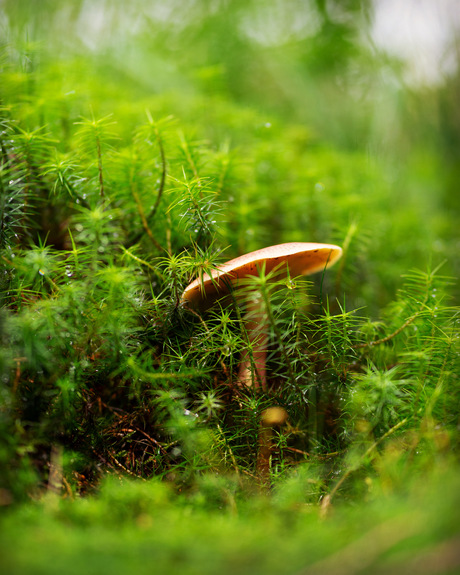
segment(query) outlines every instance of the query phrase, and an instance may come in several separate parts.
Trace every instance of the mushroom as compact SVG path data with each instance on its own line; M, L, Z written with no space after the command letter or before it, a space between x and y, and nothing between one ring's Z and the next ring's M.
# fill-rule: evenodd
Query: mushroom
M223 297L235 289L243 278L250 276L258 276L262 268L268 273L274 270L281 276L289 275L293 277L310 274L324 270L327 266L331 265L341 257L342 249L336 245L315 243L303 243L297 242L276 245L264 248L238 257L223 264L209 274L204 274L190 283L184 291L181 297L182 303L193 308L203 310L209 308L218 299ZM253 376L251 369L251 362L248 355L242 358L239 368L238 383L242 385L266 388L266 363L267 327L263 321L263 315L256 299L248 307L246 314L246 328L249 340L254 346L253 357L255 372Z
M270 474L271 459L275 451L275 446L273 442L273 435L274 430L279 429L288 420L288 415L285 409L278 406L266 408L261 414L260 420L259 447L257 461L257 469L259 477L266 482Z

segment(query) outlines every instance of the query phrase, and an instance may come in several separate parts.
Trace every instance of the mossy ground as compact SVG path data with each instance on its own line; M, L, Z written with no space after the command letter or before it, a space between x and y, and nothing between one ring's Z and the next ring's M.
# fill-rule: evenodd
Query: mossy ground
M4 2L1 9L0 112L0 379L0 566L10 573L144 572L223 573L364 573L405 572L450 573L458 569L458 418L459 410L458 227L458 72L429 88L404 85L401 65L362 40L370 4L363 1L332 10L319 0L308 7L252 2L222 3L218 11L209 3L133 3ZM229 300L203 313L188 310L179 299L189 281L228 259L268 245L292 240L341 244L344 257L325 273L306 278L255 277L240 288L239 301L259 300L268 331L267 390L243 389L236 384L240 358L253 354L242 307ZM273 431L268 469L260 469L261 413L276 404L288 412L287 422ZM301 18L317 26L299 33Z

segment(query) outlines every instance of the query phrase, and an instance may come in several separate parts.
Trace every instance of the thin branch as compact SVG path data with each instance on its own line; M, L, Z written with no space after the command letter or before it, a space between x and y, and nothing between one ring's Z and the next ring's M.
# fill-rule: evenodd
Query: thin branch
M407 321L392 333L385 337L378 340L363 343L352 346L352 349L358 349L371 347L385 343L386 343L398 335L403 331L410 325L420 316L424 309L421 309L412 316L406 320ZM422 305L424 306L426 302Z
M137 209L141 219L143 228L145 232L148 236L156 248L160 251L164 250L155 238L148 224L148 220L145 215L139 196L137 192L134 188L134 186L131 186L131 192L134 199L136 203ZM142 234L138 234L134 240L129 244L132 245L137 242L140 238Z
M113 462L125 472L130 475L145 482L145 481L148 481L140 475L137 474L133 472L120 463L113 454L114 453L108 452L109 457L111 458Z
M359 466L355 466L349 468L343 475L328 495L325 496L321 504L321 508L324 514L325 513L330 504L332 499L343 484L350 475L359 468ZM361 461L365 460L374 450L381 443L407 422L409 418L404 418L389 430L381 437L372 444L360 458Z
M192 171L193 175L197 182L198 187L200 190L200 199L202 199L202 185L201 180L199 176L197 168L192 156L186 139L182 131L179 134L181 147L185 155L187 161Z
M161 136L156 123L154 123L149 111L147 111L147 115L150 123L153 125L157 142L159 148L162 166L162 170L159 188L155 204L147 218L147 221L150 222L155 216L159 206L164 189L167 171L166 166L166 160L163 143Z
M104 181L103 177L102 158L102 153L100 140L98 136L96 136L97 157L98 161L98 172L100 191L100 198L104 198L105 193L104 192Z
M133 196L142 222L143 228L158 250L163 251L162 247L155 239L150 229L150 225L154 218L159 207L164 190L167 171L166 162L166 158L162 139L160 133L156 124L153 120L148 109L146 112L150 123L153 127L157 143L159 148L162 167L161 178L155 203L148 215L146 217L138 195L132 187L131 191ZM138 242L142 236L142 231L134 236L127 246L130 247Z
M385 337L377 340L354 345L351 349L359 349L371 347L385 343L386 343L398 335L403 331L417 319L423 312L429 297L428 288L426 295L423 301L420 306L419 310L405 321L401 326L392 333Z

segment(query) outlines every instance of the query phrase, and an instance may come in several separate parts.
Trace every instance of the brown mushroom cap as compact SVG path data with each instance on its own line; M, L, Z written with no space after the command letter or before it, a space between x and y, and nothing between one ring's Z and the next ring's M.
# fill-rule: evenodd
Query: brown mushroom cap
M211 275L206 274L190 283L183 293L181 298L182 302L194 307L199 307L204 304L208 304L229 293L230 289L237 286L239 280L247 276L257 276L261 267L265 264L265 272L268 273L279 266L281 274L285 265L285 273L289 268L289 274L293 277L314 273L322 270L331 265L341 257L342 249L336 245L313 243L304 243L296 242L276 245L265 248L240 256L221 265L216 270L212 270Z

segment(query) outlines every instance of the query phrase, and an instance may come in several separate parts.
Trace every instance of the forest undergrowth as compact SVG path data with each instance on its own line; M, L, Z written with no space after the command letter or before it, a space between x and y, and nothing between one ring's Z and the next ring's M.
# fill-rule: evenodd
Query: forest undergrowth
M409 551L418 549L425 564L438 561L446 573L457 564L458 512L459 331L455 247L428 256L425 250L436 227L409 203L396 212L387 209L400 196L380 164L358 150L333 149L298 125L222 98L214 100L209 110L212 121L202 127L192 113L181 118L173 104L160 96L133 103L129 113L119 100L88 106L85 90L71 91L64 64L51 66L32 45L26 53L12 44L3 47L0 99L0 442L0 505L5 509L4 562L18 573L50 573L49 549L61 546L51 572L120 572L115 525L127 536L126 559L144 573L139 553L166 570L174 563L186 572L207 557L209 574L225 565L243 572L318 572L350 573L394 567L415 568ZM343 248L342 259L321 275L281 278L263 272L240 287L237 298L222 300L204 312L187 308L180 299L188 283L233 257L268 245L292 241L334 242ZM254 297L264 302L263 321L268 326L267 389L241 387L237 381L240 358L254 352L244 321L244 301ZM264 429L263 414L274 407L283 408L286 418ZM76 549L84 550L89 560L68 568ZM204 102L196 96L190 107L199 110ZM367 550L357 560L356 540ZM71 529L67 540L58 529L61 524ZM299 541L309 540L305 553L299 550ZM221 550L211 552L209 540Z

